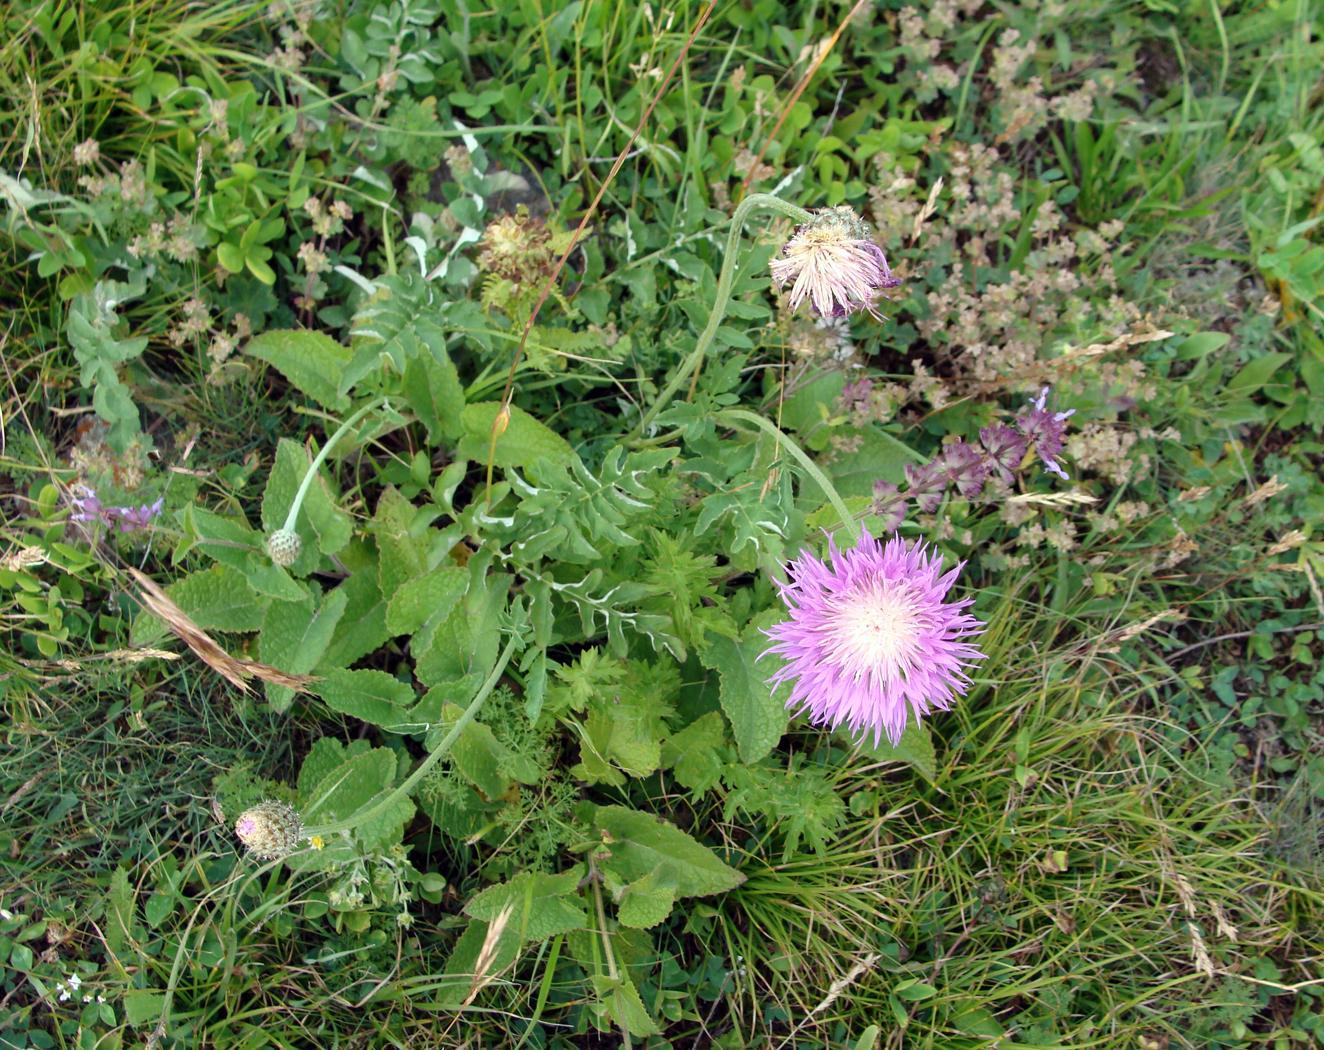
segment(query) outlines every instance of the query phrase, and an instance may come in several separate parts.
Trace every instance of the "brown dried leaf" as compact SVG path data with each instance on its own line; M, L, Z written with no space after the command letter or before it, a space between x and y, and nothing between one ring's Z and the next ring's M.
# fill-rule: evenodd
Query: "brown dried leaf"
M126 567L139 589L139 600L147 610L164 622L194 653L201 660L243 692L248 692L248 679L254 677L270 683L289 687L302 692L315 678L311 676L289 674L257 661L231 656L176 605L152 579L131 567Z

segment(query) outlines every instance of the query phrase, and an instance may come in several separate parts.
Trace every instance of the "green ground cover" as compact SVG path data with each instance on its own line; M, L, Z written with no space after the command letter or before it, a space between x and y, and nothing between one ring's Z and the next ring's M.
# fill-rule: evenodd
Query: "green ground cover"
M0 16L0 1047L409 1047L1296 1048L1324 1043L1324 482L1324 88L1319 5L1106 0L667 3L422 0L13 0ZM787 708L764 633L788 617L776 585L791 558L853 544L857 529L932 543L985 627L966 695L891 741L818 726ZM864 219L900 281L870 314L817 318L770 278L799 210L843 207ZM1043 434L995 471L980 448L1024 430L1037 398L1065 430L1056 474Z

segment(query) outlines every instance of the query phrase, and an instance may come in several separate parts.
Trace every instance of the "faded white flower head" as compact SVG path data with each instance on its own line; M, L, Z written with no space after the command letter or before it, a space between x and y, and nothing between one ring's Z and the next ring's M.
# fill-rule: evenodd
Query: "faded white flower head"
M302 548L301 538L294 530L283 528L272 532L267 540L267 551L273 563L282 567L287 567L291 565L297 560Z
M791 285L788 298L794 311L807 299L818 314L824 317L842 317L862 309L877 317L876 301L885 291L902 283L892 273L882 250L872 239L870 228L848 206L820 209L811 220L799 226L770 266L773 279L781 286Z
M295 851L304 839L304 825L297 811L291 806L282 802L269 800L260 803L241 814L235 825L235 833L251 855L261 860L277 860Z

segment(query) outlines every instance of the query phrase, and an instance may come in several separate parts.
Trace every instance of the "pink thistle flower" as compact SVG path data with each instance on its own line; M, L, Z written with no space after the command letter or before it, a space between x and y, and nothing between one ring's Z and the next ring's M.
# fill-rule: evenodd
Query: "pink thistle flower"
M871 733L876 747L884 734L896 745L912 716L916 722L933 710L946 710L971 684L965 670L984 655L967 639L979 633L983 625L966 611L974 599L946 600L962 565L943 573L941 557L923 545L895 537L883 543L865 533L855 548L842 552L830 539L828 563L807 552L787 565L789 582L777 584L790 618L765 632L774 643L763 653L781 655L787 662L769 680L770 684L792 683L787 707L807 714L812 723L836 728L844 724L860 739Z
M869 227L847 206L819 210L810 221L800 225L770 266L772 277L779 286L791 285L789 300L792 310L797 310L807 298L818 315L825 317L840 317L863 309L878 318L876 301L884 291L902 283L892 273L882 250L871 238Z

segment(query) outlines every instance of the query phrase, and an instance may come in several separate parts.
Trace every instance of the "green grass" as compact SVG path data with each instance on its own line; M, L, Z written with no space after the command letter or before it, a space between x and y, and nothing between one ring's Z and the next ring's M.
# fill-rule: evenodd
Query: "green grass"
M1123 482L1074 466L1072 484L1029 486L1028 521L1077 528L1074 551L1024 543L1003 507L946 503L941 520L914 526L969 563L963 580L988 627L970 695L932 721L934 761L900 760L794 722L762 769L803 805L803 820L735 807L732 781L692 792L671 769L587 785L571 715L544 741L550 769L487 807L470 830L416 813L390 859L436 877L397 926L392 906L332 907L343 877L245 859L230 830L237 810L284 785L320 737L390 748L402 774L425 746L304 697L286 712L230 687L172 636L143 626L127 566L166 584L212 565L173 515L143 540L91 542L68 524L60 501L74 482L123 473L131 454L89 466L73 455L94 402L66 326L82 294L134 270L126 245L180 212L213 238L182 262L155 255L143 294L122 304L108 339L147 338L145 352L117 365L154 452L144 496L256 521L279 440L319 440L343 418L240 350L218 367L212 339L245 317L257 330L311 326L346 344L365 278L417 271L416 241L434 267L461 226L481 230L503 210L496 195L456 181L454 147L539 213L573 229L705 5L521 4L502 11L353 1L318 4L298 70L281 67L294 17L250 2L17 3L0 18L0 346L0 559L37 547L42 563L0 563L0 1047L580 1046L990 1048L1306 1048L1324 1039L1324 675L1319 671L1324 547L1309 533L1324 511L1320 436L1324 385L1320 41L1306 0L1262 8L1070 1L1057 13L983 7L931 32L959 76L950 92L930 91L904 41L903 8L881 5L846 30L763 158L774 170L758 187L805 206L913 203L886 246L907 284L884 325L855 324L856 358L881 382L910 383L912 357L939 376L949 395L858 427L835 402L842 370L796 351L805 331L767 309L765 264L745 262L736 279L739 310L703 368L699 417L729 395L793 432L855 509L901 441L927 459L948 433L972 439L998 406L1020 405L1035 368L1088 420L1132 434L1151 465ZM597 465L652 401L707 319L730 203L806 64L799 56L837 29L843 5L719 4L613 183L516 370L516 402ZM734 525L693 528L696 495L760 494L740 512L777 506L778 485L794 467L774 444L676 418L653 446L675 446L675 477L647 524L687 544L691 613L746 624L770 604L772 558L726 550ZM685 900L649 931L622 926L574 805L629 805L685 828L745 877L734 890ZM587 925L513 948L462 1005L445 973L475 895L502 879L556 797L554 868L585 874L565 901L583 908ZM383 434L332 466L355 537L321 575L326 589L354 574L387 527L371 523L387 485L433 514L410 534L441 549L445 505L433 485L460 453L417 425ZM442 318L468 402L497 399L531 299L466 265L466 245L435 284L444 300L485 297L486 311ZM1051 99L1108 70L1087 120L1044 118L1024 137L1008 131L1014 100L989 78L1009 26L1039 43L1027 62ZM1017 214L985 230L946 195L912 238L914 213L966 144L996 146ZM1004 330L984 299L973 322L936 322L935 299L1066 268L1083 282ZM676 668L677 727L719 706L714 664L662 655L633 634L618 703L667 693L663 678L628 679L649 661ZM1107 263L1036 260L1032 210L1050 199L1072 232L1124 224ZM270 289L256 267L218 281L214 242L273 221ZM94 197L77 180L136 159L157 188L152 205ZM1035 364L987 379L967 369L968 344L1028 341ZM605 625L575 637L578 608L557 607L560 665L609 642ZM399 635L356 663L408 683L417 656ZM1059 354L1151 327L1178 335L1101 352L1056 372ZM808 480L790 503L801 536L837 521ZM301 200L310 193L353 206L343 232L317 233ZM618 966L662 1034L630 1036ZM211 630L231 654L275 661L246 626ZM516 661L502 716L521 719L536 672ZM482 464L474 457L444 500L481 503ZM193 296L213 311L209 332L170 339ZM1109 386L1131 361L1146 368L1146 396L1115 396ZM310 241L333 258L313 293L297 249ZM373 50L372 11L396 24L401 53ZM615 570L642 580L657 550L646 544ZM637 613L669 612L680 586L639 600ZM1123 529L1087 517L1144 502ZM380 88L412 54L428 73ZM452 516L476 557L481 520ZM74 148L98 140L101 166L79 165ZM84 985L68 1002L57 991L76 972ZM548 569L577 580L583 561ZM64 260L44 274L32 253Z

